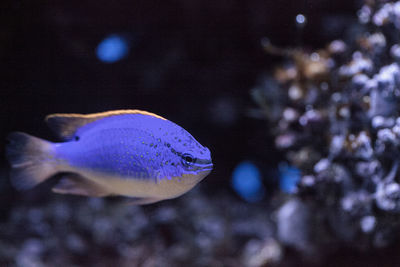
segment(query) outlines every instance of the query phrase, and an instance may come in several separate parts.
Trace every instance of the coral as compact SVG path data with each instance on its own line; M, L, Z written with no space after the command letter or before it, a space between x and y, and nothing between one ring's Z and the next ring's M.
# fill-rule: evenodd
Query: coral
M274 47L268 42L264 42L266 52L283 55L288 63L276 69L275 73L252 91L252 96L259 105L261 114L267 117L274 133L276 147L283 151L289 163L300 169L302 176L297 186L296 201L286 203L279 212L283 226L277 228L283 243L310 251L312 247L322 247L333 242L339 243L343 242L361 249L386 246L397 240L400 227L400 175L399 171L400 151L400 68L399 54L400 36L400 1L393 2L381 1L367 1L358 13L359 23L353 40L337 40L328 44L326 48L310 53L300 50L285 50ZM304 232L294 235L284 229L288 216L294 216L301 220L300 227L295 229ZM295 212L294 207L303 207ZM318 233L318 238L310 238ZM312 243L306 247L303 243Z

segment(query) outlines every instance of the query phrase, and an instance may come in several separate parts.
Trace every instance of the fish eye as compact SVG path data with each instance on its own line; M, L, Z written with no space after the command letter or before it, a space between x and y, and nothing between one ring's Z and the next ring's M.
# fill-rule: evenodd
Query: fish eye
M182 155L182 162L185 166L189 166L193 164L195 162L195 158L190 154L188 153L186 153Z

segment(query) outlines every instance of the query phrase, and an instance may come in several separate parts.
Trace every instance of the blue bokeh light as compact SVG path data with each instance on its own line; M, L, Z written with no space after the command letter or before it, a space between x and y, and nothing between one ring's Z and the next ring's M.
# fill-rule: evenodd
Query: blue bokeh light
M288 193L290 194L295 192L297 185L297 184L301 177L301 173L300 170L295 167L291 166L286 163L283 163L279 164L279 184L280 188L283 192Z
M305 24L306 22L306 18L303 14L300 14L296 15L296 22L299 24Z
M232 174L232 178L231 182L232 186L236 193L244 199L249 202L255 202L259 201L263 199L265 194L265 190L261 180L261 174L259 170L255 164L249 161L243 161L236 166Z
M108 63L113 63L118 61L122 59L128 55L129 51L129 44L128 40L124 37L120 35L116 34L112 34L103 39L98 45L96 49L96 54L98 59L103 62Z

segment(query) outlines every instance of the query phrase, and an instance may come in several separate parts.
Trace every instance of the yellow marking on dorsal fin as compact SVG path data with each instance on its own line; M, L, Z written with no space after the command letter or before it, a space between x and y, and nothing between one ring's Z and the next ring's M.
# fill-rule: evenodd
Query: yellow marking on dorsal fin
M150 112L134 109L136 110L119 110L109 111L97 113L88 114L66 113L61 113L51 114L46 116L45 120L48 125L58 136L64 140L68 140L72 139L76 131L81 127L92 122L108 117L127 114L139 114L151 116L159 119L166 120L166 119L160 116Z

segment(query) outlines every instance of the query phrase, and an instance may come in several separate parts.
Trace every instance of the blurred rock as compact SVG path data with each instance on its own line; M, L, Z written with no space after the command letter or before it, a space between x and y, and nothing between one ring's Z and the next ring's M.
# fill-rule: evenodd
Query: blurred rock
M294 198L285 203L279 210L277 214L277 234L279 241L286 245L291 246L303 252L308 253L311 248L311 236L313 224L311 219L312 211L308 204L305 203L298 199Z
M270 84L274 84L274 91L280 91L280 98L272 105L264 93L272 88L261 85L252 91L252 97L257 96L256 101L261 111L269 121L275 140L276 147L284 153L288 163L300 169L301 177L297 185L296 194L285 203L278 211L277 234L280 241L301 250L321 255L333 249L339 249L342 244L362 250L369 248L380 248L399 243L400 219L400 175L398 170L400 151L400 69L398 53L400 38L400 1L378 1L366 1L358 13L359 24L351 25L345 39L332 41L326 48L313 51L297 49L281 49L269 43L265 45L267 52L285 57L285 65L276 68L275 73L265 79ZM318 76L305 71L318 62ZM313 203L313 211L304 203ZM272 117L270 110L271 106L275 112ZM317 240L309 237L318 236ZM314 252L311 247L318 248ZM329 247L328 251L323 246Z
M277 264L282 259L283 255L282 247L275 239L269 239L265 241L254 240L250 240L246 245L243 252L243 262L244 266L253 267L272 266L270 265Z

